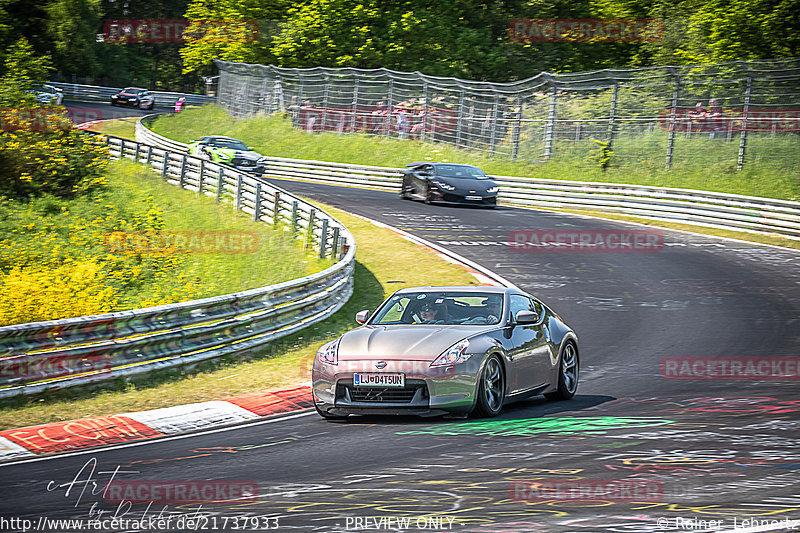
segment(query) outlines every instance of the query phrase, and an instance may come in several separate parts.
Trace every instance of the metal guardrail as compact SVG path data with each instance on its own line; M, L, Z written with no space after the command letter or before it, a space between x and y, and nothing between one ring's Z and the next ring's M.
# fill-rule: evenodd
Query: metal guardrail
M500 188L499 199L503 204L551 209L585 210L628 215L654 220L702 226L728 230L773 234L800 241L800 202L687 189L669 188L627 184L600 183L506 176L494 176ZM402 169L274 157L268 157L267 175L278 178L302 180L337 185L352 185L388 191L399 191ZM182 146L185 150L187 145L168 139L149 130L144 123L152 115L137 122L137 138L157 145Z
M107 136L111 157L128 159L151 166L169 182L198 193L233 201L234 208L252 214L253 220L288 229L308 247L318 250L319 256L332 258L336 263L323 271L298 279L237 293L161 306L99 315L0 327L0 398L124 377L162 368L189 365L225 355L245 353L330 316L346 303L352 293L355 241L347 228L327 213L291 194L243 172L218 164L118 137Z
M123 88L108 87L66 83L60 82L47 82L47 84L55 87L61 89L66 98L82 100L97 100L109 102L111 95L119 93ZM150 91L151 94L155 96L155 105L168 106L173 106L179 98L184 97L188 105L199 105L216 102L216 97L195 94L161 91Z

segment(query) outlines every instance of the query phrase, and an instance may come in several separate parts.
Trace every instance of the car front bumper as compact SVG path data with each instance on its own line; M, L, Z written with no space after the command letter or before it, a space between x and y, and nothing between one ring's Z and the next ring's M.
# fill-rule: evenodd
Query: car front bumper
M353 374L358 372L375 373L375 360L363 361L347 361L346 370L330 365L321 365L316 361L312 375L314 400L319 410L332 415L361 414L433 416L451 414L459 415L471 412L475 402L478 369L472 364L462 364L445 367L430 367L430 361L390 361L380 373L402 373L405 377L405 385L402 389L390 387L354 387Z
M497 206L497 195L461 194L457 192L451 192L434 189L431 192L432 195L431 200L437 202L468 205L487 206Z

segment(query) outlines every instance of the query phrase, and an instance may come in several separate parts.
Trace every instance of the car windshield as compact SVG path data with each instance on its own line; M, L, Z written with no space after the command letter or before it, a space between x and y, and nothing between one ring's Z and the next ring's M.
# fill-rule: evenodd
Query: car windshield
M140 94L141 91L139 89L131 88L125 88L122 92L126 94L132 95L136 95Z
M443 177L456 178L484 179L488 179L488 177L480 168L469 165L436 165L436 174Z
M247 146L241 141L233 139L216 139L211 141L211 144L216 147L247 151Z
M373 325L412 324L478 325L499 324L502 318L503 294L476 292L453 292L431 291L429 292L409 292L393 295L369 323Z

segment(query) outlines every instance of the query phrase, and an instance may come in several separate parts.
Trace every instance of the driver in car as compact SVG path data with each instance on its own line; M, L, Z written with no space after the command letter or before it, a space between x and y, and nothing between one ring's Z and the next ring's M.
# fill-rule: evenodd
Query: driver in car
M443 323L443 319L442 306L427 302L423 302L420 306L419 311L421 322L430 324Z

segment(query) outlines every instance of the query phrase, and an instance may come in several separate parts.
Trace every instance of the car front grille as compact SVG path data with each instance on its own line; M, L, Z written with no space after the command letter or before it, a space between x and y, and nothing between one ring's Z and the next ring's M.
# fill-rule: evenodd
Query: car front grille
M407 380L406 384L404 388L391 387L354 387L351 379L346 381L340 381L337 385L337 399L341 399L349 402L391 404L411 404L417 394L419 393L418 401L422 399L427 400L428 396L427 386L423 380Z

